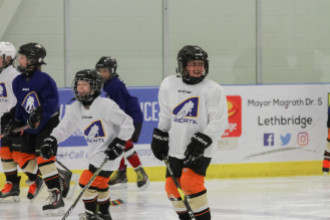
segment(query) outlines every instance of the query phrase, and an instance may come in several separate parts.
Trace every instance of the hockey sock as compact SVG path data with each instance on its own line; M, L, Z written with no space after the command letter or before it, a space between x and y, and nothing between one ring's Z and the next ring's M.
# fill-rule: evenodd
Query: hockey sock
M36 174L28 173L30 172L25 172L25 173L28 177L28 181L32 183L37 179L37 175Z
M83 199L84 204L85 208L85 209L88 213L92 213L96 214L97 205L97 201L96 197L90 200Z
M106 199L108 200L102 202L98 202L99 209L99 213L100 212L103 214L109 214L110 198Z
M131 156L127 157L127 159L132 166L132 167L136 168L140 166L141 164L141 162L137 153L134 151L134 152Z
M125 159L123 156L120 162L120 165L118 170L121 171L125 171L126 170Z
M17 173L17 169L16 171L10 172L5 172L6 180L13 183L18 183L19 181L19 179Z

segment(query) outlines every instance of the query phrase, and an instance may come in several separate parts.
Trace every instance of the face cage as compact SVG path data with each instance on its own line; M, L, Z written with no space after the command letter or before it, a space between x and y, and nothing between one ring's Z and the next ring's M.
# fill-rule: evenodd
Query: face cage
M100 85L100 81L99 83L95 80L94 80L87 78L77 78L79 79L75 79L72 84L75 99L79 101L84 105L89 105L93 102L96 97L100 95L100 89L101 91ZM82 96L79 96L79 94L77 90L77 85L78 81L85 81L89 83L90 87L90 91L89 93Z

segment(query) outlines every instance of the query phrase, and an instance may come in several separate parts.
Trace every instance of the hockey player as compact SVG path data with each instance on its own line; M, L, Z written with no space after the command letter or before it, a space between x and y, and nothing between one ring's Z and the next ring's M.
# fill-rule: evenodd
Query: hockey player
M207 192L204 183L204 178L212 156L212 152L216 146L218 140L227 127L228 123L227 108L226 98L222 87L215 82L206 78L209 68L208 54L201 47L188 45L179 50L177 58L178 64L177 72L180 74L176 76L169 76L164 79L160 86L158 99L160 108L158 128L154 129L151 147L155 157L162 161L167 156L170 165L183 190L184 194L188 196L188 201L197 220L206 220L211 219L210 209L207 200ZM167 172L166 174L165 189L169 199L178 215L179 219L190 219L185 206L175 185L173 180Z
M6 128L6 132L11 132L14 128L26 125L29 128L24 131L23 135L18 135L13 139L14 151L19 151L21 155L17 161L20 167L29 177L29 181L34 182L38 177L39 170L50 193L50 202L42 207L46 215L62 215L64 210L64 204L61 193L61 188L58 171L55 164L55 156L51 157L46 160L40 157L39 150L44 139L49 136L54 127L59 123L59 114L58 109L59 100L57 87L55 82L48 74L41 71L41 66L45 64L44 59L46 55L46 51L43 46L37 43L28 43L20 46L18 53L18 70L22 73L13 80L13 90L17 99L17 103L15 113L15 119Z
M13 66L13 62L16 56L16 49L12 43L8 42L0 42L0 98L1 133L4 133L4 130L8 122L14 118L14 114L15 108L13 108L16 104L16 98L12 90L12 85L13 79L20 74ZM9 136L2 138L1 143L0 154L3 168L6 178L6 183L4 187L0 193L0 197L2 200L18 202L20 201L20 188L19 186L21 177L17 175L17 164L15 161L21 154L17 152L13 153L12 142ZM28 182L30 186L29 187L27 198L32 199L36 197L43 185L42 178L38 177L34 182Z
M330 106L328 109L328 116L327 123L328 131L328 135L326 144L326 148L324 153L324 157L322 171L323 171L325 175L329 172L330 162Z
M122 111L116 103L109 99L100 97L102 86L102 80L100 75L95 70L87 69L76 73L73 83L74 94L77 101L72 104L65 114L59 125L54 129L49 137L45 139L41 151L42 157L46 159L51 157L56 154L57 143L61 142L68 138L78 127L83 133L88 146L88 168L81 173L79 183L82 188L86 185L106 157L110 159L103 167L99 174L88 189L84 193L82 199L85 206L85 213L80 214L80 219L95 219L112 220L109 209L110 203L110 199L108 182L111 174L119 165L125 146L127 140L129 140L134 130L132 119ZM99 212L97 214L97 204Z
M117 103L121 109L133 119L134 127L135 129L133 135L130 140L126 144L124 154L120 163L119 169L113 173L109 182L110 187L115 185L120 184L125 187L127 182L126 166L125 161L125 157L135 170L137 177L137 185L139 189L144 189L150 184L148 176L143 168L142 164L138 155L134 148L133 142L137 144L140 133L142 127L143 119L143 115L138 102L137 98L131 95L128 91L124 83L120 80L118 75L116 71L117 67L117 62L115 58L110 56L102 56L96 64L96 69L102 77L104 81L104 85L103 89L107 96Z

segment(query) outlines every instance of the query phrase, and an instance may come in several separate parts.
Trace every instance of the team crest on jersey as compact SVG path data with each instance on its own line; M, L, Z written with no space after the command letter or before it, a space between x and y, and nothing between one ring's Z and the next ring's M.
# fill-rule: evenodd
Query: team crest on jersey
M174 121L180 123L191 123L195 124L197 123L195 119L198 115L198 109L199 101L199 97L192 97L185 100L175 107L172 112L175 116Z
M0 97L3 98L7 98L7 92L6 87L4 82L0 83Z
M86 138L86 141L90 143L97 142L102 142L105 140L103 139L105 135L102 123L100 120L97 120L92 123L84 130L84 134Z
M23 101L22 106L25 110L29 114L40 106L40 104L37 94L33 91L29 93L28 93Z

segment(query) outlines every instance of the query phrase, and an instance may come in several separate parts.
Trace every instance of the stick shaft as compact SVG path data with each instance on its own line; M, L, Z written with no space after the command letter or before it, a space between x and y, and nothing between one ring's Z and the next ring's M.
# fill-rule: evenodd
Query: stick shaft
M63 220L67 219L67 218L73 210L75 206L76 206L83 194L90 186L97 176L101 171L102 167L107 163L109 159L106 157L100 166L95 172L89 181L84 187L76 199L65 214L62 219Z
M192 209L188 201L187 202L187 197L183 192L183 191L176 177L175 177L173 172L171 168L167 158L164 158L164 161L166 165L168 171L175 184L183 202L187 209L189 216L192 220L195 220Z
M0 134L0 139L9 135L12 133L15 133L22 132L29 127L26 125L24 126L23 126L13 129L11 132L7 133Z

